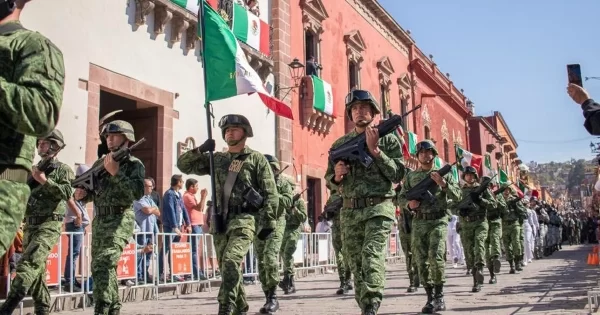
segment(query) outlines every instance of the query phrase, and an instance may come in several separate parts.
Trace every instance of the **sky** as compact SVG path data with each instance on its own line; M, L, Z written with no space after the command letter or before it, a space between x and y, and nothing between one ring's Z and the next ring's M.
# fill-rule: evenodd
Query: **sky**
M426 0L416 1L378 0L405 30L409 30L418 47L427 55L431 54L442 73L448 73L457 88L465 90L465 95L474 102L476 115L488 116L495 110L501 112L518 144L517 154L526 164L533 160L538 162L565 161L574 158L592 159L594 155L590 151L590 142L600 140L589 135L583 127L584 120L580 106L574 103L566 93L567 78L566 64L580 63L583 77L600 77L600 21L598 17L600 10L600 0L565 1L561 0L530 0L526 1ZM591 79L582 83L590 94L600 101L600 80Z

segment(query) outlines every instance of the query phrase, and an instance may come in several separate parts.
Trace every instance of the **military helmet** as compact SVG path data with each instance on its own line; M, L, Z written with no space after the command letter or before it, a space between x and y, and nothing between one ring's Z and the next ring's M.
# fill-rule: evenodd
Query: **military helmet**
M504 191L504 190L508 189L507 188L511 190L511 193L515 191L514 190L512 187L512 181L508 181L504 183L501 183L500 186L500 190Z
M477 170L472 166L466 166L464 169L462 176L463 180L466 174L472 174L474 175L476 180L480 179L479 178Z
M223 140L225 137L226 128L234 126L243 128L246 134L246 137L253 137L253 131L249 121L245 116L237 114L230 114L222 117L219 123L219 128L221 128Z
M64 138L62 134L58 129L53 129L47 136L39 138L38 140L47 140L54 143L55 144L60 148L64 147L65 146L64 142Z
M431 140L424 140L417 143L416 148L417 155L421 150L432 150L435 156L438 156L439 154L434 144Z
M101 134L102 137L106 137L107 135L112 133L117 134L123 134L128 141L135 142L135 138L133 126L128 122L121 120L116 120L106 124L103 128Z
M351 111L352 107L355 103L360 101L367 102L371 105L372 109L373 109L374 115L381 113L380 109L375 99L371 94L371 93L365 90L360 90L356 89L351 91L346 97L345 102L345 108L347 117L352 121L352 116Z
M280 170L280 166L279 162L277 158L269 154L264 154L265 157L271 166L275 168L278 172Z

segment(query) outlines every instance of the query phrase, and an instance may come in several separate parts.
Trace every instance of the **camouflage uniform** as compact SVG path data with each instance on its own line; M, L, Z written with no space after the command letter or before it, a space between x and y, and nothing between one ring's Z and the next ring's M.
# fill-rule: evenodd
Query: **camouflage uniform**
M6 301L0 308L0 314L9 314L13 312L21 301L30 290L34 303L36 315L45 314L50 314L51 299L46 283L46 262L48 256L59 239L61 233L62 221L66 211L66 202L73 194L71 183L75 176L71 168L67 165L58 161L55 157L41 156L47 159L52 158L52 166L46 171L47 181L43 186L36 181L26 208L23 247L23 255L16 268L17 274L13 281ZM58 130L54 130L49 137L44 138L52 143L50 151L56 151L64 146L64 141L62 135Z
M348 262L343 253L342 231L340 207L335 213L325 213L327 220L332 220L333 222L331 229L332 244L334 249L339 280L340 280L340 286L336 292L339 295L345 294L353 288L351 284L352 272ZM327 202L326 206L331 203L341 198L341 197L336 191L330 190L330 196Z
M401 216L398 221L401 226L398 230L399 232L400 245L405 256L405 262L408 275L409 279L409 286L407 290L408 293L416 292L420 284L418 269L414 253L412 246L411 233L406 232L403 222L405 216L409 217L409 228L413 229L412 228L412 216L411 212L406 209L401 209Z
M304 199L300 197L290 208L286 208L286 212L285 217L286 225L280 252L282 259L283 265L284 279L280 282L280 286L286 294L295 292L295 284L294 257L301 234L300 228L307 218L307 211Z
M56 125L62 103L65 73L62 52L45 37L38 33L24 29L18 21L4 23L0 25L0 211L0 256L6 254L23 219L31 189L26 185L28 174L31 170L36 144L36 138L48 135Z
M473 198L473 207L469 209L457 209L457 214L460 215L460 222L462 227L461 238L468 266L472 266L472 272L474 284L471 292L479 292L484 281L483 268L485 260L485 254L486 250L485 243L487 239L488 233L487 211L496 208L496 202L487 188L478 197L473 194L481 185L477 183L478 177L476 169L468 165L463 172L463 180L466 174L472 174L474 177L474 184L466 183L462 189L462 198L469 198L469 194Z
M416 170L407 174L399 198L399 205L403 208L413 212L411 245L418 269L420 281L427 293L427 304L422 308L422 313L432 313L436 311L445 310L443 287L445 282L445 266L447 229L450 211L448 200L459 200L461 195L460 188L448 173L445 177L447 185L444 189L437 187L430 192L434 195L435 202L429 202L423 201L417 209L408 209L409 200L406 199L406 193L413 187L423 180L430 177L432 172L438 171L434 165L431 169L425 170L420 167ZM426 140L417 144L417 153L422 150L432 150L436 156L438 151L430 140Z
M496 206L491 209L488 209L487 217L488 223L488 235L485 242L486 254L486 265L490 274L489 284L495 284L497 281L496 276L499 272L501 267L501 263L499 259L501 255L502 229L502 218L508 209L502 193L495 196Z
M366 315L376 314L382 300L385 283L385 269L386 247L395 216L395 211L392 200L395 195L393 184L401 181L405 171L400 143L396 135L389 134L380 138L378 144L381 154L368 169L357 161L348 161L349 171L339 183L335 182L334 162L329 161L325 179L332 189L338 191L343 199L343 206L341 213L342 239L344 254L347 258L354 277L355 300ZM359 135L355 129L334 142L331 149L335 149L345 142ZM368 101L370 105L374 116L380 112L374 99L370 97ZM346 102L346 114L351 117L351 108L358 100L352 99ZM355 90L349 95L357 95L357 93L369 93L365 91Z
M286 209L292 209L293 189L292 184L286 179L277 174L280 170L279 161L274 157L270 155L265 156L275 174L275 179L278 195L279 205L276 212L277 224L275 229L269 238L265 240L261 240L256 237L254 241L256 251L258 258L258 273L261 286L266 298L266 302L259 313L266 314L279 308L279 303L275 294L272 296L270 292L275 291L279 282L279 255L286 225Z
M133 202L140 199L144 194L144 187L145 167L139 159L134 156L130 156L119 164L119 169L117 174L113 176L109 174L99 179L99 191L88 192L83 201L88 202L93 201L95 208L95 217L92 222L91 266L94 283L93 295L95 304L94 314L118 314L121 307L116 270L118 262L125 247L129 242L133 233L135 224L133 208ZM106 125L105 130L100 136L104 137L108 134L123 134L131 145L135 140L133 127L128 122L117 120ZM105 157L98 160L93 164L92 169L102 167Z
M277 188L272 170L266 158L261 153L246 147L240 153L226 152L214 152L214 171L217 200L221 200L225 183L232 161L243 155L245 159L240 167L236 182L231 192L227 217L225 218L226 226L224 233L217 233L215 223L211 222L210 227L213 237L220 269L222 274L222 281L218 295L219 307L219 315L231 315L234 311L245 314L249 307L246 301L246 295L243 287L242 276L240 265L245 257L254 238L257 227L272 231L277 227L277 212L279 204ZM199 175L210 175L209 151L214 151L214 140L209 139L203 145L180 156L177 162L177 166L183 173ZM226 129L230 127L243 127L247 137L252 137L252 130L248 120L243 115L226 115L221 120L219 124L224 139ZM257 210L246 205L246 201L243 196L250 187L256 189L264 199L263 207ZM212 219L224 213L220 208L218 213L211 213Z
M522 259L520 255L523 244L520 239L520 231L521 227L519 223L519 218L526 214L526 209L511 186L513 184L509 182L502 185L501 189L502 191L509 190L510 194L504 196L507 206L507 210L502 219L502 227L503 241L506 253L506 258L509 263L510 269L509 273L513 274L517 271L522 270L518 262Z

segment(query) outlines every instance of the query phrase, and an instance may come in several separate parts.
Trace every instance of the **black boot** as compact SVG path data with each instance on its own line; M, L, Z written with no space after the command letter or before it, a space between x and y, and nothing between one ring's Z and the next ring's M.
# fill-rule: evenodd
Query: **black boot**
M268 314L267 307L269 304L269 291L262 291L264 292L265 300L265 304L259 309L259 313L262 314Z
M288 294L289 288L289 274L284 274L284 277L282 281L280 281L278 286L283 290L284 294Z
M219 308L218 315L233 315L233 305L229 304L219 304Z
M296 293L295 282L294 275L290 275L289 277L288 288L288 292L285 294L291 294Z
M276 312L279 308L279 304L276 293L276 288L272 288L266 293L268 294L267 299L267 304L264 305L266 312L267 310L266 314L270 314ZM293 283L293 276L291 276L290 279L290 283Z
M117 310L109 310L109 315L120 315L120 309L115 309ZM47 312L41 311L39 313L37 309L34 314L35 315L48 315L50 314L49 310L45 311Z
M489 267L488 265L488 270L490 274L490 279L488 283L491 284L496 284L497 280L496 281L496 276L494 271L494 267Z
M446 309L445 301L444 300L443 285L436 285L435 287L434 302L435 310L436 312L441 311L445 311Z
M500 272L501 266L501 262L497 256L494 256L493 260L492 258L493 270L495 274L496 274Z
M352 274L351 272L347 272L345 275L346 283L346 288L348 291L353 290L353 287L352 282L353 282L352 278Z
M559 243L558 245L558 249L561 250L562 250L562 243Z
M522 268L522 256L517 256L515 262L515 270L520 272L520 271L524 270Z
M379 307L379 303L375 303L373 304L367 305L364 310L363 314L366 315L377 315L377 312Z
M473 277L473 283L474 283L472 288L472 292L475 293L480 292L481 290L481 285L478 280L477 278L477 274L474 274Z
M24 297L17 294L13 291L9 293L7 298L5 302L0 306L0 315L11 315L14 311L19 305L19 304Z
M509 260L509 264L510 268L509 274L516 274L514 263L514 260Z
M434 291L433 287L425 286L425 290L427 295L427 301L425 305L422 309L422 313L427 314L433 314L435 307L433 303L434 299Z
M409 287L408 287L406 292L409 293L413 293L417 291L417 287L415 285L415 281L414 281L416 277L415 275L411 275L413 276L409 276Z
M475 278L480 286L481 285L485 282L484 281L483 266L482 265L478 265L475 270L474 274Z
M336 292L337 295L343 295L348 293L347 285L346 280L342 279L340 281L340 286L338 290Z
M466 275L469 276L467 275L472 275L472 271L471 268L467 268Z

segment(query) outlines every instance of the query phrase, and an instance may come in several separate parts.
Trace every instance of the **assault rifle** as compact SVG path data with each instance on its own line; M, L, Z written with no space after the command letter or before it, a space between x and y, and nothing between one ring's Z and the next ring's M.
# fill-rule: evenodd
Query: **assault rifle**
M54 152L49 152L49 156L46 157L41 160L40 161L36 166L36 167L39 171L43 172L47 175L51 173L56 167L54 163L52 163L54 156L64 148L64 144L63 146L59 148ZM36 188L41 184L30 175L28 178L27 183L30 188L30 190L32 190Z
M467 213L475 208L475 204L474 197L475 195L475 199L478 199L484 191L488 188L492 181L492 179L496 177L496 174L492 178L486 177L481 183L479 187L470 193L459 202L456 207L461 213Z
M289 168L289 165L287 165L287 166L275 174L274 175L275 179L276 178L280 175L288 168Z
M292 205L294 205L300 198L305 191L307 191L308 188L305 188L304 190L299 193L295 194L293 198L293 202Z
M107 175L108 173L104 167L104 162L105 157L101 157L101 162L81 175L71 182L71 186L75 188L81 188L87 190L85 191L97 192L99 188L99 180ZM112 158L117 162L121 162L130 157L131 151L147 140L143 138L137 142L129 147L122 147L117 151L112 153Z
M429 176L428 176L422 180L408 191L406 193L405 199L410 201L411 200L415 200L420 202L427 201L431 201L435 198L431 191L438 187L436 182ZM455 163L451 164L447 164L436 172L442 177L446 175L450 172L452 167Z
M328 220L333 219L342 207L343 205L343 198L339 198L334 201L331 202L326 204L324 208L324 214L326 219Z
M338 148L329 150L329 160L335 164L339 161L347 161L356 160L361 163L364 167L368 168L374 162L373 157L370 156L366 143L366 135L364 132L359 135L342 144ZM383 137L390 133L394 132L398 126L402 126L402 119L421 107L420 105L402 115L392 115L390 118L383 121L377 126L379 137Z

